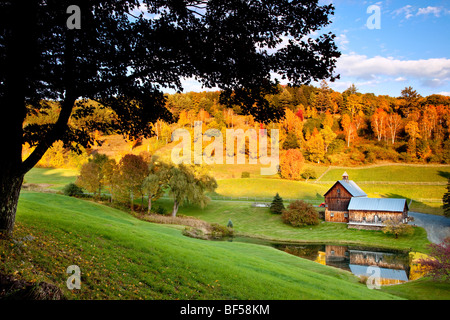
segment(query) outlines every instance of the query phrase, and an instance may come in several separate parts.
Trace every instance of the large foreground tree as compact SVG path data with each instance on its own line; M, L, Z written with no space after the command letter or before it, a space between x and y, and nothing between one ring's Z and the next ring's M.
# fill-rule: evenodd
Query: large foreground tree
M275 71L294 85L305 84L312 80L335 79L334 69L336 60L339 55L331 33L315 36L320 29L329 24L329 17L335 9L330 5L319 5L317 0L157 0L153 1L93 0L32 0L24 2L11 0L0 2L0 104L3 113L0 119L0 135L2 150L0 161L0 231L5 235L12 234L19 194L25 173L34 167L54 141L62 140L66 147L88 146L93 143L92 132L103 124L87 121L82 128L69 125L71 118L79 119L91 115L92 109L80 103L85 99L95 100L114 111L117 117L111 124L121 133L130 137L149 136L152 132L149 123L171 117L165 108L164 87L182 91L182 79L193 77L209 88L217 87L222 90L221 103L239 105L244 113L253 114L258 122L282 117L284 111L273 108L263 96L274 91L276 87L271 75ZM60 109L58 118L54 123L38 124L26 124L28 114L44 114L49 101L58 102ZM36 148L27 159L22 159L22 146L25 142Z

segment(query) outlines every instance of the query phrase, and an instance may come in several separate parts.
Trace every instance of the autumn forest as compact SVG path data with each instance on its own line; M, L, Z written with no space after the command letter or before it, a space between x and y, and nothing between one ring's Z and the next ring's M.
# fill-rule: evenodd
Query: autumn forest
M160 120L150 125L154 134L150 151L154 151L170 143L173 130L177 128L193 129L195 121L203 121L203 131L213 128L223 131L227 128L256 128L279 129L280 143L280 167L283 172L283 163L308 162L329 164L352 165L368 164L382 161L391 162L420 163L450 163L450 97L435 95L422 97L411 87L405 88L399 97L379 96L368 93L362 95L354 85L341 93L331 89L324 80L320 87L308 86L295 87L279 86L278 93L266 97L273 108L284 110L284 117L279 120L265 124L256 122L252 116L243 114L241 107L225 108L219 101L219 92L194 92L171 94L166 95L166 106L173 116L173 121ZM62 142L56 142L40 162L40 166L64 167L80 167L88 157L89 151L82 148L78 150L73 146L64 146ZM101 130L101 123L114 123L116 117L113 111L90 100L79 102L90 105L91 115L80 120L75 117L71 119L71 126L75 128L89 127L89 123L96 123L99 129L93 130L92 139L100 143L104 137L118 132ZM48 106L44 114L29 114L26 125L52 123L57 116L59 108L57 102L46 102ZM282 174L284 178L296 179L295 167L294 172ZM32 150L32 144L24 146L24 156ZM129 143L131 149L140 142L132 139Z

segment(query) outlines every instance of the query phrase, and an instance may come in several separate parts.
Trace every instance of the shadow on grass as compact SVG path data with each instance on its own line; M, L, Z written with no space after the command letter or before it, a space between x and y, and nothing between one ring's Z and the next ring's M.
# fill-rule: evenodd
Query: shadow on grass
M447 179L450 179L450 172L443 171L439 170L438 173L438 175Z
M401 195L399 194L392 193L388 193L386 198L406 199L409 211L438 215L442 215L443 214L441 205L433 206L427 203L418 201L415 200Z

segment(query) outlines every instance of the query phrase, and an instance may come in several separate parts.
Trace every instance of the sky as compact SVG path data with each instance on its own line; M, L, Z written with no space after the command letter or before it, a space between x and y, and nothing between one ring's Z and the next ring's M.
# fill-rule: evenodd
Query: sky
M354 83L360 93L373 93L377 95L389 95L395 97L400 96L403 89L410 86L424 97L433 94L450 95L450 0L414 1L391 0L379 1L332 0L319 0L320 5L332 3L335 7L335 14L331 18L332 23L318 32L333 32L336 36L335 41L342 55L338 60L336 66L336 73L340 74L340 80L328 84L333 90L342 92ZM184 85L184 91L204 91L199 84L192 80L185 80ZM318 82L311 84L319 86Z

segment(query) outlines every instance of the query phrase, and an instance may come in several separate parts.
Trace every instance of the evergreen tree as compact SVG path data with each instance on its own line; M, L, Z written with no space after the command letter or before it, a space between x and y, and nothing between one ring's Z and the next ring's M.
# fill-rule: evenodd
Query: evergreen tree
M282 212L285 208L282 197L280 197L278 193L277 193L272 202L270 206L270 211L275 214L281 214Z
M450 178L448 179L447 188L447 192L444 194L443 199L443 204L444 214L446 217L450 217Z

